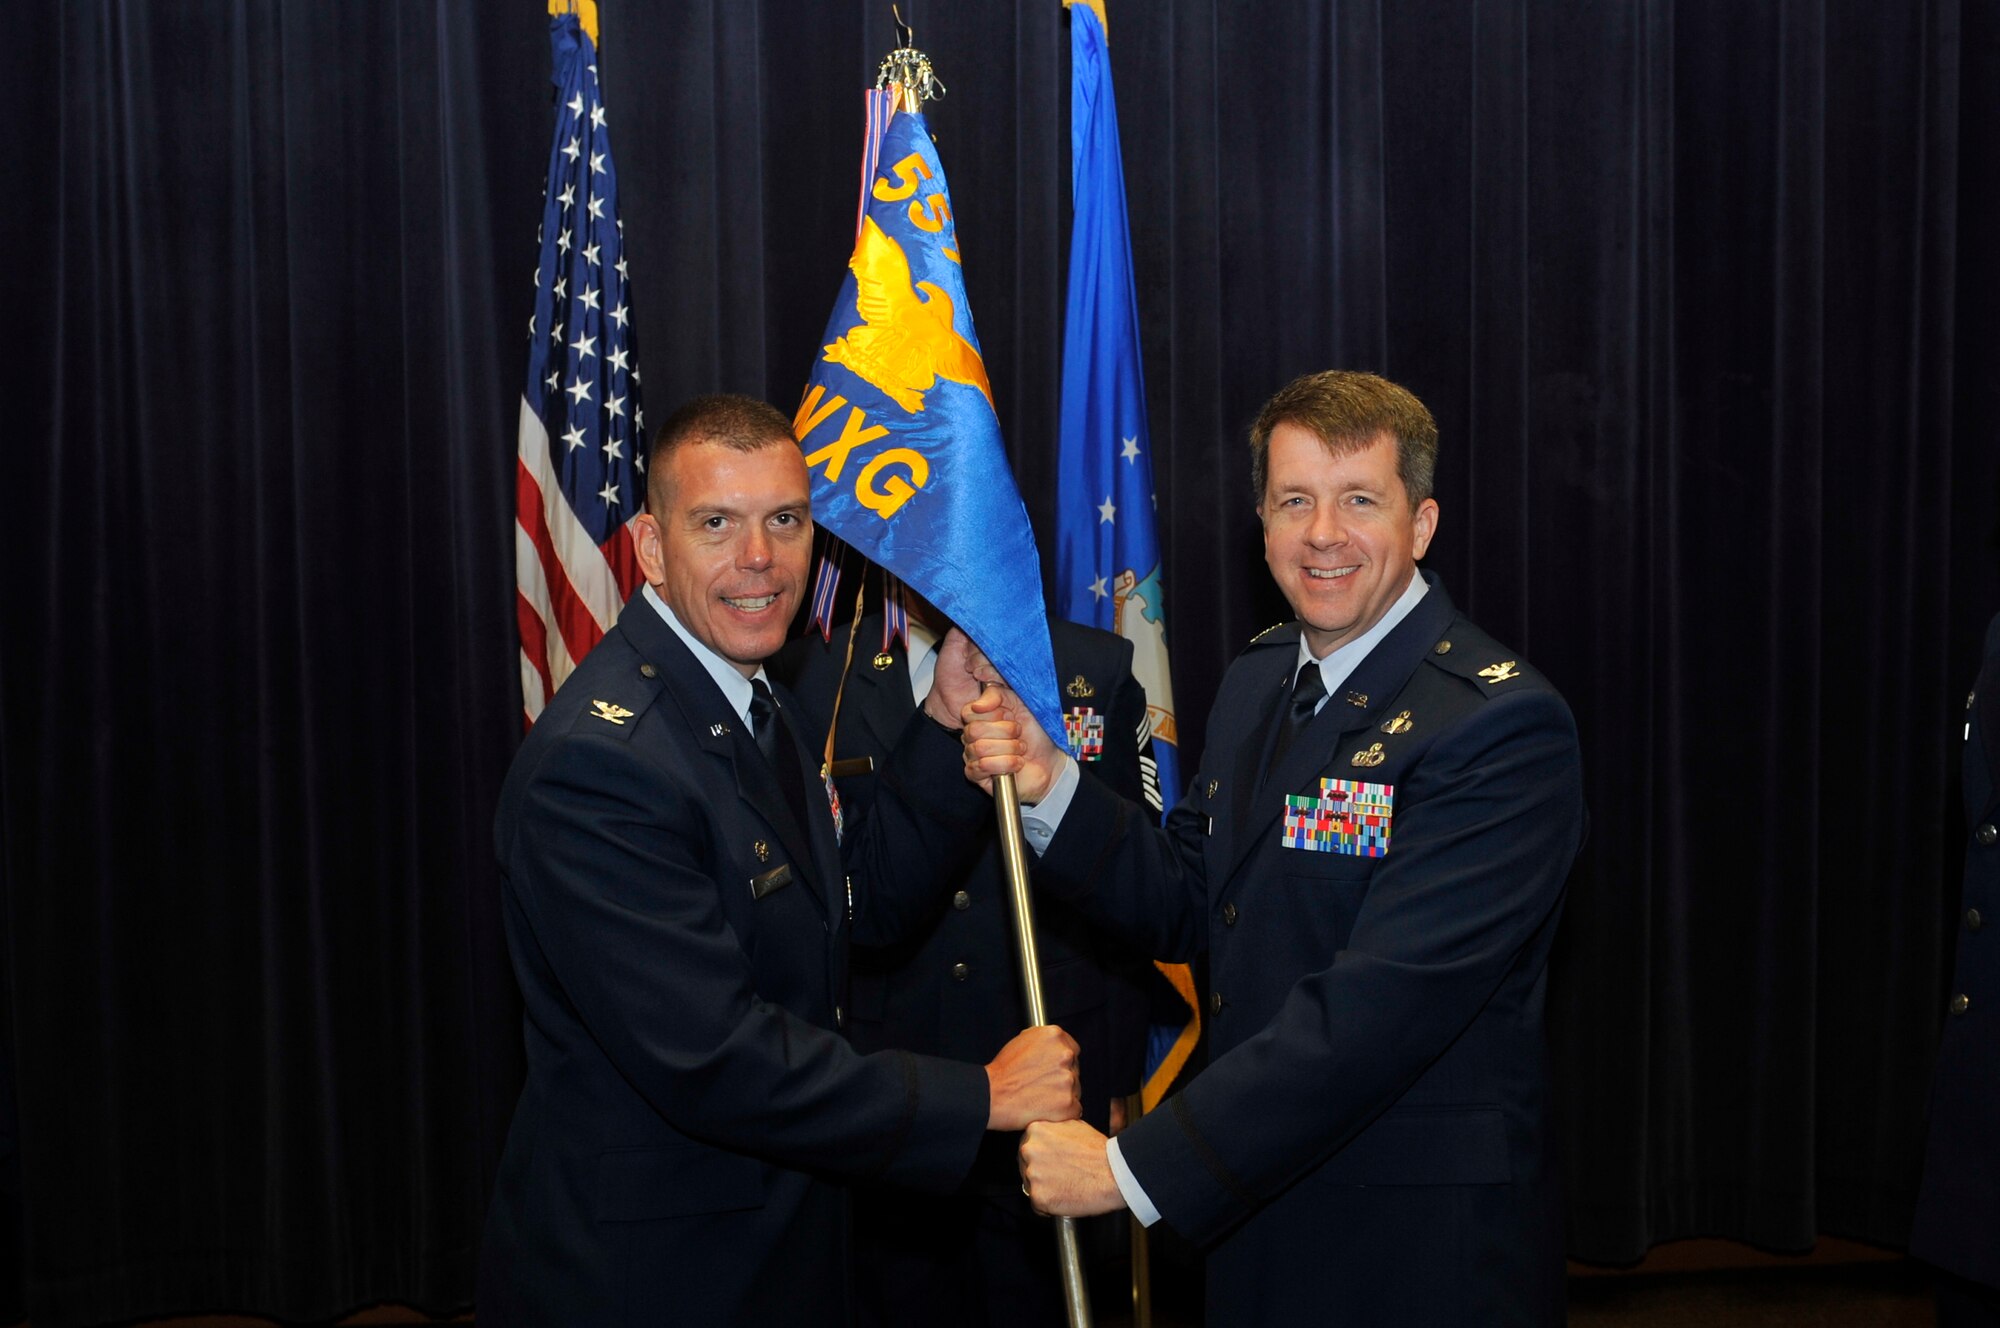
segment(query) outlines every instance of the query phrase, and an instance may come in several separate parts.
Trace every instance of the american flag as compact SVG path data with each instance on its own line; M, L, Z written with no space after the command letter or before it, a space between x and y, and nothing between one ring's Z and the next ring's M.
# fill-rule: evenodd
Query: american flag
M631 524L643 504L643 431L638 372L631 362L630 289L616 202L617 190L592 43L572 14L550 20L558 109L548 168L526 382L520 415L516 531L517 609L524 719L532 724L562 681L606 631L639 581Z

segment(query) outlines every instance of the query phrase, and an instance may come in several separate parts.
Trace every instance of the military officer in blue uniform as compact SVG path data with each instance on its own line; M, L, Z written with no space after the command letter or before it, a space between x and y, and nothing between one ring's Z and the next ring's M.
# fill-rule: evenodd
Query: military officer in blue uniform
M886 942L933 907L921 888L991 816L978 793L938 796L962 771L957 735L939 726L972 691L962 635L945 641L933 695L885 760L872 814L838 843L826 788L798 738L794 702L763 676L799 601L811 539L808 476L784 416L747 398L700 398L668 420L650 450L648 502L636 543L647 585L558 692L517 754L495 819L508 947L523 996L528 1072L498 1173L482 1250L478 1307L481 1324L843 1325L848 1322L846 1181L876 1179L943 1191L958 1185L986 1132L1078 1113L1073 1042L1056 1028L1026 1032L983 1066L892 1051L858 1055L841 1036L848 937ZM912 815L900 790L908 783L931 788L926 814Z
M865 1187L856 1197L857 1323L885 1328L914 1324L1009 1325L1061 1322L1064 1304L1052 1227L1032 1212L1019 1184L1013 1137L993 1135L963 1188L952 1196L922 1195L892 1184ZM849 1038L863 1053L898 1047L982 1064L1025 1025L1007 890L990 819L971 844L972 859L936 895L932 912L906 941L891 947L858 947L853 954ZM882 613L872 613L828 638L810 633L788 645L771 667L797 693L812 747L819 747L836 720L832 764L846 815L864 815L874 806L878 775L930 685L949 623L937 609L912 596L909 642L884 635ZM1112 1100L1137 1092L1143 1068L1148 1004L1161 981L1146 956L1088 921L1060 899L1044 898L1035 911L1048 1017L1078 1041L1084 1118L1106 1130ZM1143 800L1142 756L1150 756L1145 692L1131 672L1132 643L1109 632L1053 619L1049 625L1066 721L1075 728L1082 768L1124 799Z
M1962 763L1967 837L1953 979L1931 1095L1925 1162L1910 1251L1945 1272L1938 1294L1938 1323L1946 1328L1976 1325L2000 1326L2000 1151L1995 1141L2000 1125L2000 616L1987 629L1983 667L1967 700Z
M1210 1325L1301 1323L1416 1326L1559 1324L1565 1319L1561 1195L1548 1127L1549 1087L1543 1024L1547 958L1584 825L1578 741L1570 712L1548 680L1457 612L1436 580L1416 569L1439 524L1431 489L1437 427L1414 395L1373 375L1333 371L1296 380L1266 403L1251 437L1267 564L1298 618L1261 636L1229 670L1211 713L1201 770L1162 830L1140 809L1073 775L1066 761L1004 691L983 696L965 733L971 774L1017 769L1046 888L1127 929L1161 959L1208 955L1210 1063L1200 1078L1109 1143L1082 1122L1029 1127L1020 1156L1038 1210L1078 1215L1127 1207L1206 1246Z

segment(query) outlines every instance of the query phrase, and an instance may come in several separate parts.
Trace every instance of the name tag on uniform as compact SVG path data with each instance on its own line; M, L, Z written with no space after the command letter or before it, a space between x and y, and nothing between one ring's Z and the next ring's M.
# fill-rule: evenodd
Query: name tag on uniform
M1379 858L1387 854L1391 835L1394 791L1391 785L1323 777L1317 796L1287 795L1281 831L1281 847Z
M754 900L760 900L772 893L792 883L792 872L788 862L752 878L750 884Z

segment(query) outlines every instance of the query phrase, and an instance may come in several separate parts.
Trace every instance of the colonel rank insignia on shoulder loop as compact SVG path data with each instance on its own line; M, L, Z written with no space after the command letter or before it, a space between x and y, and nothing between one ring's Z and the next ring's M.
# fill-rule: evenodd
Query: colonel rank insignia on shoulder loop
M594 709L594 717L622 726L635 712L619 705L602 700L595 700L592 702Z
M1064 713L1065 736L1069 745L1078 752L1078 760L1095 761L1102 759L1104 747L1104 716L1086 706L1075 706Z
M1287 795L1281 830L1281 847L1375 858L1386 856L1390 845L1394 786L1333 778L1321 778L1318 796Z
M1520 676L1516 668L1516 661L1509 660L1484 667L1478 671L1478 676L1487 680L1489 685L1496 685Z

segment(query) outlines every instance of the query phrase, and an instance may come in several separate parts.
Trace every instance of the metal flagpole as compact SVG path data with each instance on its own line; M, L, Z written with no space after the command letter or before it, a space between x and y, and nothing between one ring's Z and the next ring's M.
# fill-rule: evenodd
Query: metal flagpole
M1020 964L1024 1004L1030 1026L1047 1025L1045 1004L1026 861L1026 847L1022 836L1019 801L1013 775L1004 774L994 777L994 796L1003 865L1013 905L1012 914ZM1055 1218L1068 1328L1090 1328L1091 1316L1075 1220L1067 1217Z

